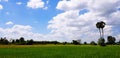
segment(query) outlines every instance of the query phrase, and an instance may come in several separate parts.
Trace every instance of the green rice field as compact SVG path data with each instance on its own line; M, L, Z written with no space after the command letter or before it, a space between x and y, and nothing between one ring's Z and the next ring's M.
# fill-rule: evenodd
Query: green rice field
M120 46L110 46L102 47L98 46L84 45L0 45L0 58L120 58Z

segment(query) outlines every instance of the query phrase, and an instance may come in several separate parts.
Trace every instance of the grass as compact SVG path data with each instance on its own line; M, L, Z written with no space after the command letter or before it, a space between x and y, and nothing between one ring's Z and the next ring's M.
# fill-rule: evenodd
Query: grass
M109 46L103 47L97 46L83 45L79 46L73 45L0 45L0 58L120 58L120 46Z

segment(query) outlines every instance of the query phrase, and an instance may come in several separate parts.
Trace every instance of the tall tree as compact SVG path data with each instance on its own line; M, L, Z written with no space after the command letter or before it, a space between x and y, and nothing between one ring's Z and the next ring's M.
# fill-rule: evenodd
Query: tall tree
M96 26L99 30L100 36L101 39L101 35L100 24L102 23L98 22L97 22Z
M104 30L103 29L105 26L106 25L105 22L101 21L100 23L100 27L102 31L102 36L104 39Z
M102 46L106 46L105 45L104 41L105 43L104 36L104 30L103 29L105 26L106 25L105 22L101 21L96 23L96 27L99 29L100 35L100 39L98 40L98 44ZM101 34L102 34L102 35L101 36Z
M99 22L98 23L97 21L96 26L99 30L100 34L100 38L103 37L104 39L104 30L103 29L105 26L106 25L105 22L101 21ZM101 35L102 33L102 37Z

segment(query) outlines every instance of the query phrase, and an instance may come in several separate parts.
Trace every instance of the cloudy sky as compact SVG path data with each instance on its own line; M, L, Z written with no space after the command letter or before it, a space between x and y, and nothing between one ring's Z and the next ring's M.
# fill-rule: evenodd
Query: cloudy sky
M97 41L99 37L99 34L98 30L95 25L97 21L103 21L107 24L104 29L105 34L105 38L110 35L116 37L117 41L120 40L120 0L0 0L0 37L7 37L9 41L12 38L16 39L20 37L25 37L26 41L27 39L40 40L48 40L67 41L71 41L74 39L81 39L83 43L85 41L89 42L92 41Z

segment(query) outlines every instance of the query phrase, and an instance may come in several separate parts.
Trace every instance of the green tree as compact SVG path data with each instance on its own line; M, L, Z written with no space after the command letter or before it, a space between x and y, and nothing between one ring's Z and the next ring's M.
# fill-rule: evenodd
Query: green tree
M6 38L6 37L0 39L0 44L7 45L9 44L9 42Z
M102 46L105 46L104 34L104 30L103 29L105 26L106 25L105 22L101 21L96 23L96 27L98 28L100 33L100 37L98 41L98 44Z
M79 45L81 41L82 40L73 40L72 44L73 43L75 45Z
M96 26L99 30L100 34L100 38L103 37L104 39L104 30L103 29L105 26L106 25L105 22L101 21L99 22L98 23L97 21ZM101 34L102 34L102 35L101 36Z
M20 37L19 42L19 44L24 45L25 43L24 37Z
M88 42L84 42L85 46L87 43Z
M33 45L33 41L34 42L31 38L31 40L27 40L27 45Z
M100 27L101 29L100 24L102 23L98 22L97 22L96 26L99 30L100 36L101 39L101 30Z
M67 43L68 42L63 42L63 45L66 45Z
M92 42L91 40L90 45L96 45L98 44L93 41Z
M106 46L105 43L105 39L104 38L100 38L99 40L98 38L98 44L101 46Z
M116 38L111 36L108 36L107 39L108 43L107 41L107 44L115 44Z
M101 20L100 24L101 22L100 27L102 30L102 36L104 39L104 32L103 28L105 27L106 23L102 21Z

